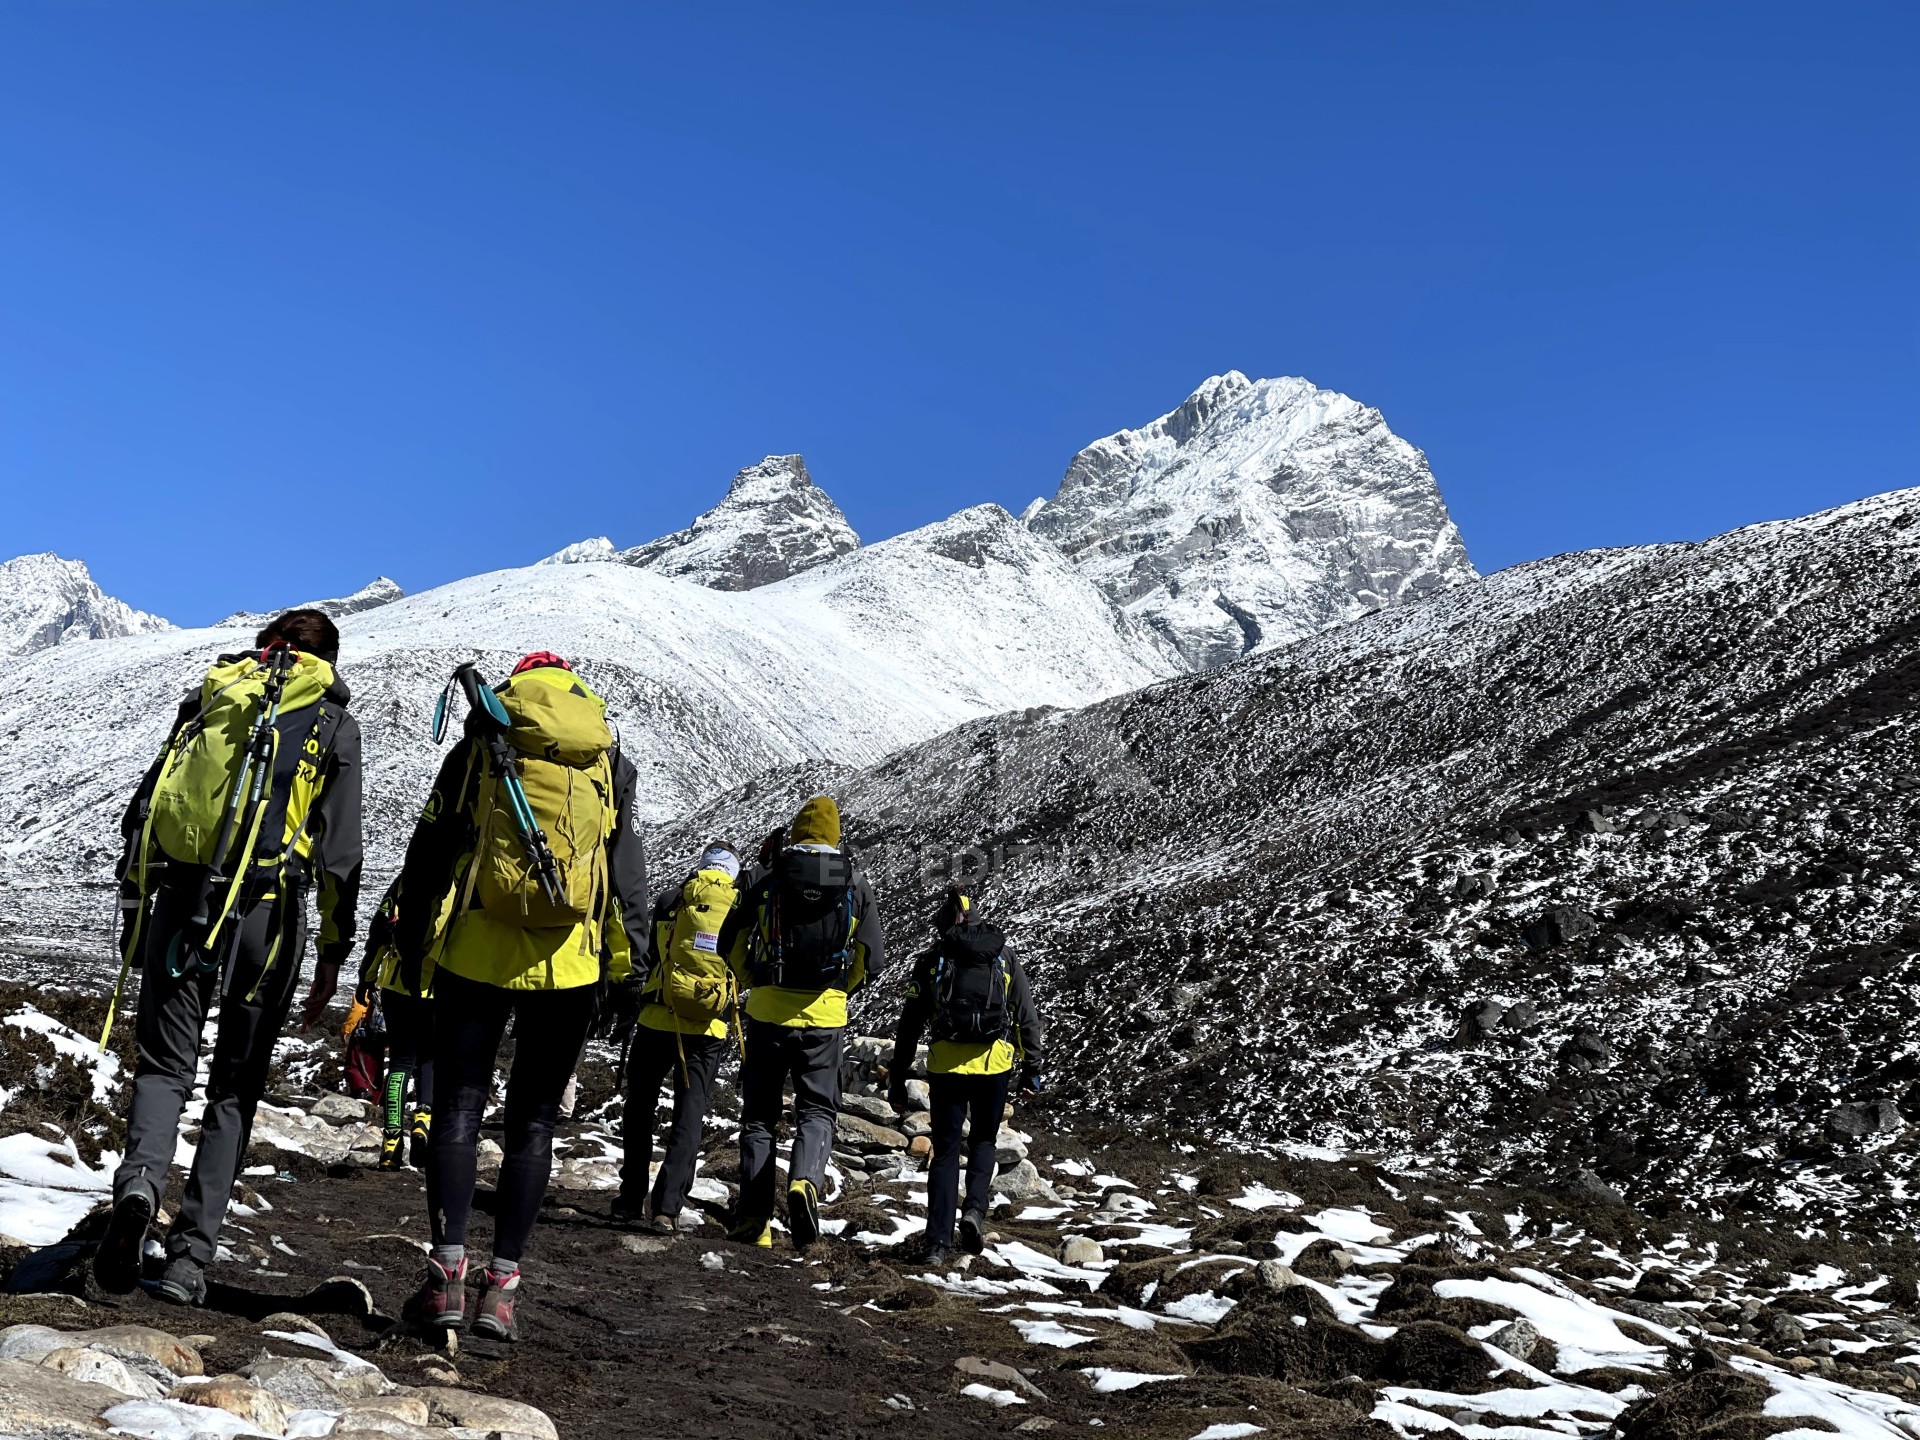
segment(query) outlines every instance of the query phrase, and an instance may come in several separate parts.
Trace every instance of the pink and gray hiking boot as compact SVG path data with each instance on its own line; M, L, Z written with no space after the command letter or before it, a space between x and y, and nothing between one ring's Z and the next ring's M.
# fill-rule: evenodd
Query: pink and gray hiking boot
M518 1269L504 1275L489 1266L483 1271L483 1290L473 1327L474 1334L502 1341L518 1340L515 1312L521 1273Z
M458 1330L465 1319L465 1287L469 1264L464 1256L451 1271L430 1256L427 1260L427 1277L420 1289L405 1303L402 1313L405 1322L417 1328Z

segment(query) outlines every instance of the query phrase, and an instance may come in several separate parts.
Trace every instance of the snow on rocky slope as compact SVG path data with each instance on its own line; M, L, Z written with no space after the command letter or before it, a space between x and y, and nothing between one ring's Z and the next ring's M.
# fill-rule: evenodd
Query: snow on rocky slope
M307 601L269 611L239 611L218 622L218 627L261 626L275 615L294 608L318 608L336 620L382 606L404 597L404 592L397 582L381 575L350 595L328 600Z
M171 630L173 626L164 619L134 609L102 591L82 561L65 559L48 552L20 556L0 564L0 660L40 651L69 641L102 639Z
M1072 712L997 716L918 745L862 772L807 767L721 803L659 837L658 852L676 857L709 831L751 836L820 784L842 793L853 840L874 871L901 944L910 943L950 870L993 871L988 894L1027 946L1055 1025L1050 1053L1074 1106L1119 1119L1191 1125L1217 1140L1320 1142L1436 1158L1500 1179L1618 1189L1644 1205L1909 1231L1915 1218L1913 1155L1897 1142L1920 1102L1912 1017L1919 1007L1920 761L1911 715L1920 677L1920 491L1902 491L1797 521L1754 526L1707 542L1565 556L1520 567L1230 665Z
M787 581L731 594L621 564L537 566L482 575L345 618L343 665L367 739L370 845L376 874L393 867L439 758L426 736L431 705L455 662L475 658L496 677L521 653L544 647L567 655L605 696L640 775L643 805L661 819L763 771L813 757L860 765L985 713L1036 706L1075 706L1145 684L1177 668L1160 644L1116 614L1094 586L1005 512L989 505L842 557ZM8 888L7 925L40 936L97 926L100 905L72 887L104 882L114 852L117 812L162 739L173 704L217 653L246 645L252 624L127 638L111 645L60 647L8 672L0 720L14 762L0 772L0 884ZM52 713L85 716L82 725L46 726Z
M1423 454L1389 430L1379 412L1297 377L1255 381L1231 371L1208 380L1177 409L1150 424L1096 441L1074 457L1053 499L1029 512L1032 528L1058 544L1128 612L1161 631L1195 670L1218 665L1251 650L1286 643L1322 628L1475 577Z
M800 455L769 456L737 473L721 503L698 517L689 528L620 553L625 563L723 590L745 590L772 583L858 549L860 540L831 498L813 482ZM560 552L556 559L601 559L590 541Z

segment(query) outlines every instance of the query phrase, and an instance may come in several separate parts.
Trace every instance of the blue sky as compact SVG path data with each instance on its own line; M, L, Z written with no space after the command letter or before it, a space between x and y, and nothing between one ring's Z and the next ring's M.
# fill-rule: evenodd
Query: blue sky
M990 499L1015 507L1052 488L1080 444L1169 410L1208 373L1300 374L1363 399L1427 453L1476 559L1486 569L1572 548L1699 536L1920 481L1920 6L1738 4L648 6L575 4L9 4L0 24L0 555L48 548L87 559L110 592L185 623L352 588L383 571L411 589L534 558L593 533L630 545L683 525L762 453L798 451L869 539Z

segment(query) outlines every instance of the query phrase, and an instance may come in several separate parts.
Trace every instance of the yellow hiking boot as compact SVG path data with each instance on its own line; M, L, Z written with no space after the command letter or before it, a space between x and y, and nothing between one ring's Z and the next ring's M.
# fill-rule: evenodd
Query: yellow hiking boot
M820 1237L817 1190L811 1181L803 1179L791 1183L788 1194L788 1227L796 1248L805 1250Z

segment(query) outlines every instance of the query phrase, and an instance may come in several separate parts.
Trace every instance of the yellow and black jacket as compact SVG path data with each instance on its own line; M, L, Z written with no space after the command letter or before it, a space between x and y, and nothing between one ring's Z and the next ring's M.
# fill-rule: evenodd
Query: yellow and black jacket
M670 948L675 921L682 899L682 887L676 886L663 891L656 899L651 913L650 946L644 958L644 974L639 966L635 967L640 1003L637 1023L654 1030L687 1036L726 1037L731 1030L727 1018L717 1018L704 1024L678 1016L663 1000L661 993L666 976L665 958ZM733 969L736 983L744 990L748 982L742 965L729 958L729 968Z
M743 986L750 986L744 1006L747 1020L788 1027L839 1029L848 1025L848 997L879 977L885 962L885 942L879 912L865 876L857 867L852 869L848 903L844 983L817 989L790 988L765 982L763 968L780 907L778 867L760 875L741 894L720 933L719 945Z
M1037 1073L1043 1061L1044 1030L1025 971L1010 945L1000 950L1008 970L1009 1027L1006 1033L987 1041L934 1040L929 1047L928 1070L933 1075L1000 1075L1018 1067ZM936 973L941 951L936 945L916 958L897 1031L889 1075L907 1076L922 1036L933 1021L937 1004Z
M606 841L608 894L599 916L569 927L532 928L491 919L473 889L459 883L478 845L481 768L475 761L476 742L469 734L450 750L410 841L401 876L393 945L406 964L442 968L465 979L508 989L566 989L598 983L603 974L616 983L629 973L631 955L646 952L649 905L644 849L634 808L638 773L616 746L612 753L613 823ZM456 898L450 914L442 914L449 896Z

